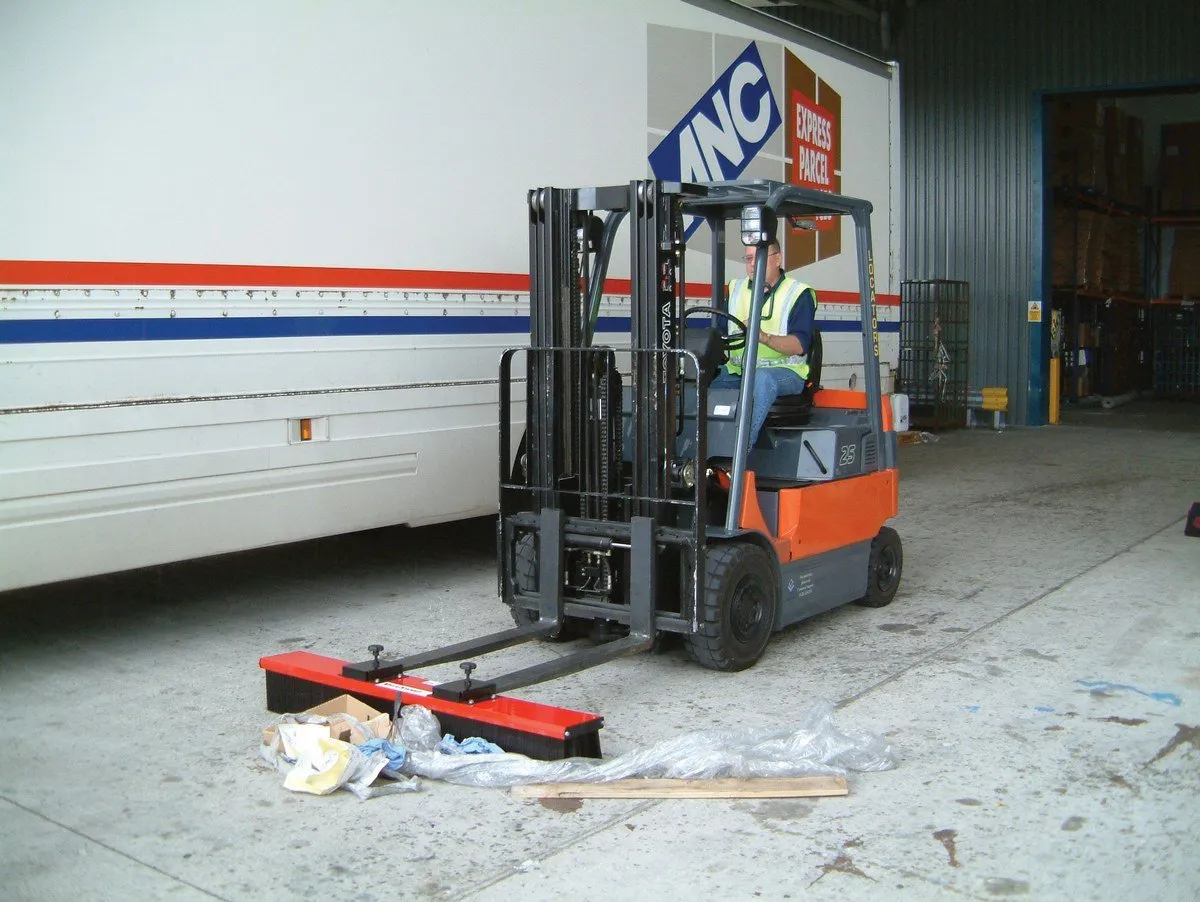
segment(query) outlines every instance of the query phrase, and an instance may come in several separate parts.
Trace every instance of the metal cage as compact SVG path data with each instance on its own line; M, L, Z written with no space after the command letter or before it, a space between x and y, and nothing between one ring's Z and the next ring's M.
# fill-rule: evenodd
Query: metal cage
M910 420L914 428L939 428L961 426L966 422L968 402L968 366L970 303L970 285L967 281L936 280L910 280L901 282L901 322L899 364L899 390L909 396Z
M1153 376L1155 397L1167 399L1200 400L1200 318L1194 305L1157 305L1153 309L1153 341L1154 345Z

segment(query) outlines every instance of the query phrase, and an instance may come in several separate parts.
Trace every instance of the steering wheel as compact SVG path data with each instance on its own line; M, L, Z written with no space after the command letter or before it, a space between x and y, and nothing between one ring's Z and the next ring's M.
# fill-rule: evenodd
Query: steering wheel
M725 310L712 307L693 307L686 310L684 316L685 318L694 314L704 313L724 319L736 326L738 331L731 333L721 332L722 346L726 352L744 349L748 328L745 323Z

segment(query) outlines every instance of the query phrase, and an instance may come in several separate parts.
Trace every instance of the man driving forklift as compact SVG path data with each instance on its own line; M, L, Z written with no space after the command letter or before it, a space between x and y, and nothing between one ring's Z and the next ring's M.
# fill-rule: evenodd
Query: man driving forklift
M808 353L812 346L817 302L815 290L810 286L787 275L783 269L781 248L776 240L768 245L766 276L753 394L754 403L748 444L753 447L772 406L780 395L797 395L804 391L809 371ZM727 311L744 322L749 322L756 248L746 246L744 257L749 277L731 280L727 290ZM743 349L733 353L712 384L713 388L740 388L743 358Z

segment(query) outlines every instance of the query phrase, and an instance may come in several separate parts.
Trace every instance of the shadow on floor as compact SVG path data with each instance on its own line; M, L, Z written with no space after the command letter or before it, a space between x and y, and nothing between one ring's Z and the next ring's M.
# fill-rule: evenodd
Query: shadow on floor
M145 614L175 608L182 611L195 605L198 597L217 598L227 595L253 597L255 587L282 582L335 582L365 571L378 572L381 567L441 564L452 567L460 559L495 559L496 517L487 517L415 528L396 526L74 580L0 593L0 635L10 638L65 629L74 630L101 624L134 626Z
M1136 400L1108 410L1098 405L1074 405L1064 406L1061 419L1063 425L1078 426L1098 426L1109 428L1143 430L1159 432L1189 432L1200 433L1200 402L1163 400Z

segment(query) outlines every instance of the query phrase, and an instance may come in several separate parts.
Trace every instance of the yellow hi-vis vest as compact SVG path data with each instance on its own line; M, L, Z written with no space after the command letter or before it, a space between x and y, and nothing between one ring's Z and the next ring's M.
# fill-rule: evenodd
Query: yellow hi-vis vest
M789 318L794 306L805 291L813 290L814 310L816 306L816 292L808 285L784 275L765 299L760 325L763 332L776 335L786 335ZM793 370L803 379L807 379L809 371L807 355L786 355L761 343L758 349L757 366L785 366ZM752 294L749 279L741 278L730 281L727 310L749 326ZM743 350L728 360L727 369L731 374L738 375L742 372ZM730 321L729 328L733 332L737 327ZM756 337L748 336L748 341Z

